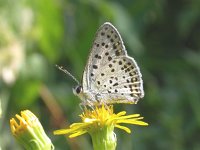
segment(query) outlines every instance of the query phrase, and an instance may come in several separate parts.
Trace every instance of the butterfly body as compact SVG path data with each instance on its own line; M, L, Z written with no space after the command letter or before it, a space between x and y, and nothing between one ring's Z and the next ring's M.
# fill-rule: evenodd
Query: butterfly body
M77 86L73 91L82 101L82 104L85 105L107 104L118 103L125 103L132 104L137 103L138 100L144 96L142 76L140 70L135 61L132 57L128 56L124 45L120 35L115 27L110 23L106 22L98 29L86 66L83 75L82 80L82 84Z

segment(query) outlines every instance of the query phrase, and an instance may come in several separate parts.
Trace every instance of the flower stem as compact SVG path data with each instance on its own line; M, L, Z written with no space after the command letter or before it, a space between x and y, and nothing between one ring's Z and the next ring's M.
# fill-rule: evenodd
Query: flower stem
M117 141L114 131L113 133L114 127L115 126L106 126L101 128L101 127L97 130L89 132L92 138L92 141L94 150L115 150L116 146L116 141Z

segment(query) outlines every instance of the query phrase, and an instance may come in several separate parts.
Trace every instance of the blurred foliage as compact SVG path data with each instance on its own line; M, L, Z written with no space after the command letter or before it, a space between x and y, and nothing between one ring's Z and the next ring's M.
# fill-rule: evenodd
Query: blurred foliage
M145 97L136 105L116 105L117 110L126 110L130 113L140 113L150 125L149 127L132 127L133 133L129 135L117 130L118 142L117 150L134 149L146 150L152 149L195 150L200 149L199 139L200 125L200 41L200 0L177 0L173 1L161 0L154 0L150 1L146 0L126 0L122 1L118 0L104 0L100 1L94 0L36 0L32 1L24 0L12 0L6 1L0 0L0 96L2 111L0 122L0 146L2 150L20 149L11 134L9 127L9 119L21 110L29 109L39 117L46 131L55 145L56 149L92 149L91 142L88 136L82 136L71 140L65 137L52 135L53 130L66 126L73 122L79 120L78 115L81 111L79 107L80 100L72 94L71 88L76 84L71 79L56 68L55 64L63 65L66 68L80 80L95 33L99 26L107 21L112 22L117 28L121 34L127 49L130 56L134 57L140 66L144 81Z

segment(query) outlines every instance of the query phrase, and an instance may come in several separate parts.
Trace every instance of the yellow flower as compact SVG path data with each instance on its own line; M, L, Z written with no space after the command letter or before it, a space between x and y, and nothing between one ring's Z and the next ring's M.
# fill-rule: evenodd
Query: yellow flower
M107 141L107 147L111 142L114 148L108 148L111 149L115 149L116 143L116 137L113 131L115 127L123 130L127 132L127 133L131 133L131 131L129 128L122 125L120 124L132 124L136 125L147 126L148 124L142 121L140 121L144 118L139 116L141 115L139 114L126 115L125 111L120 112L116 114L113 111L113 105L107 106L102 105L102 107L97 107L93 110L85 109L83 113L80 116L82 120L82 122L78 123L74 123L67 129L62 129L54 131L55 136L56 135L65 134L69 134L70 139L71 138L82 135L83 134L88 133L90 134L92 138L94 148L95 150L95 145L96 145L97 149L100 149L98 144L97 143L101 143ZM104 144L104 148L101 149L105 149L105 145ZM94 144L95 140L97 142Z
M28 110L23 110L25 111L21 111L21 116L17 114L15 115L16 117L19 121L19 123L17 123L17 122L14 118L10 119L10 125L11 131L13 135L20 144L27 150L33 150L31 149L38 150L52 150L53 148L51 141L45 133L41 124L38 119L32 112Z

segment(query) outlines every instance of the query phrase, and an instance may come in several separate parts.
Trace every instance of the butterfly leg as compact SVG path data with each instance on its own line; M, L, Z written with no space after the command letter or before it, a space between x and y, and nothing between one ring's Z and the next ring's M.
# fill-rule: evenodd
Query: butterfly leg
M80 109L83 111L87 109L87 106L86 108L87 105L86 106L83 102L79 104Z
M109 109L109 104L106 102L107 100L106 96L101 95L103 94L99 95L101 94L96 94L95 97L97 104L97 106L101 106L99 107L104 106L108 111Z
M85 111L84 110L90 109L94 110L94 105L92 101L90 100L85 100L85 101L79 104L79 108L80 106L81 110Z
M101 95L99 93L95 95L95 97L96 103L101 105Z

